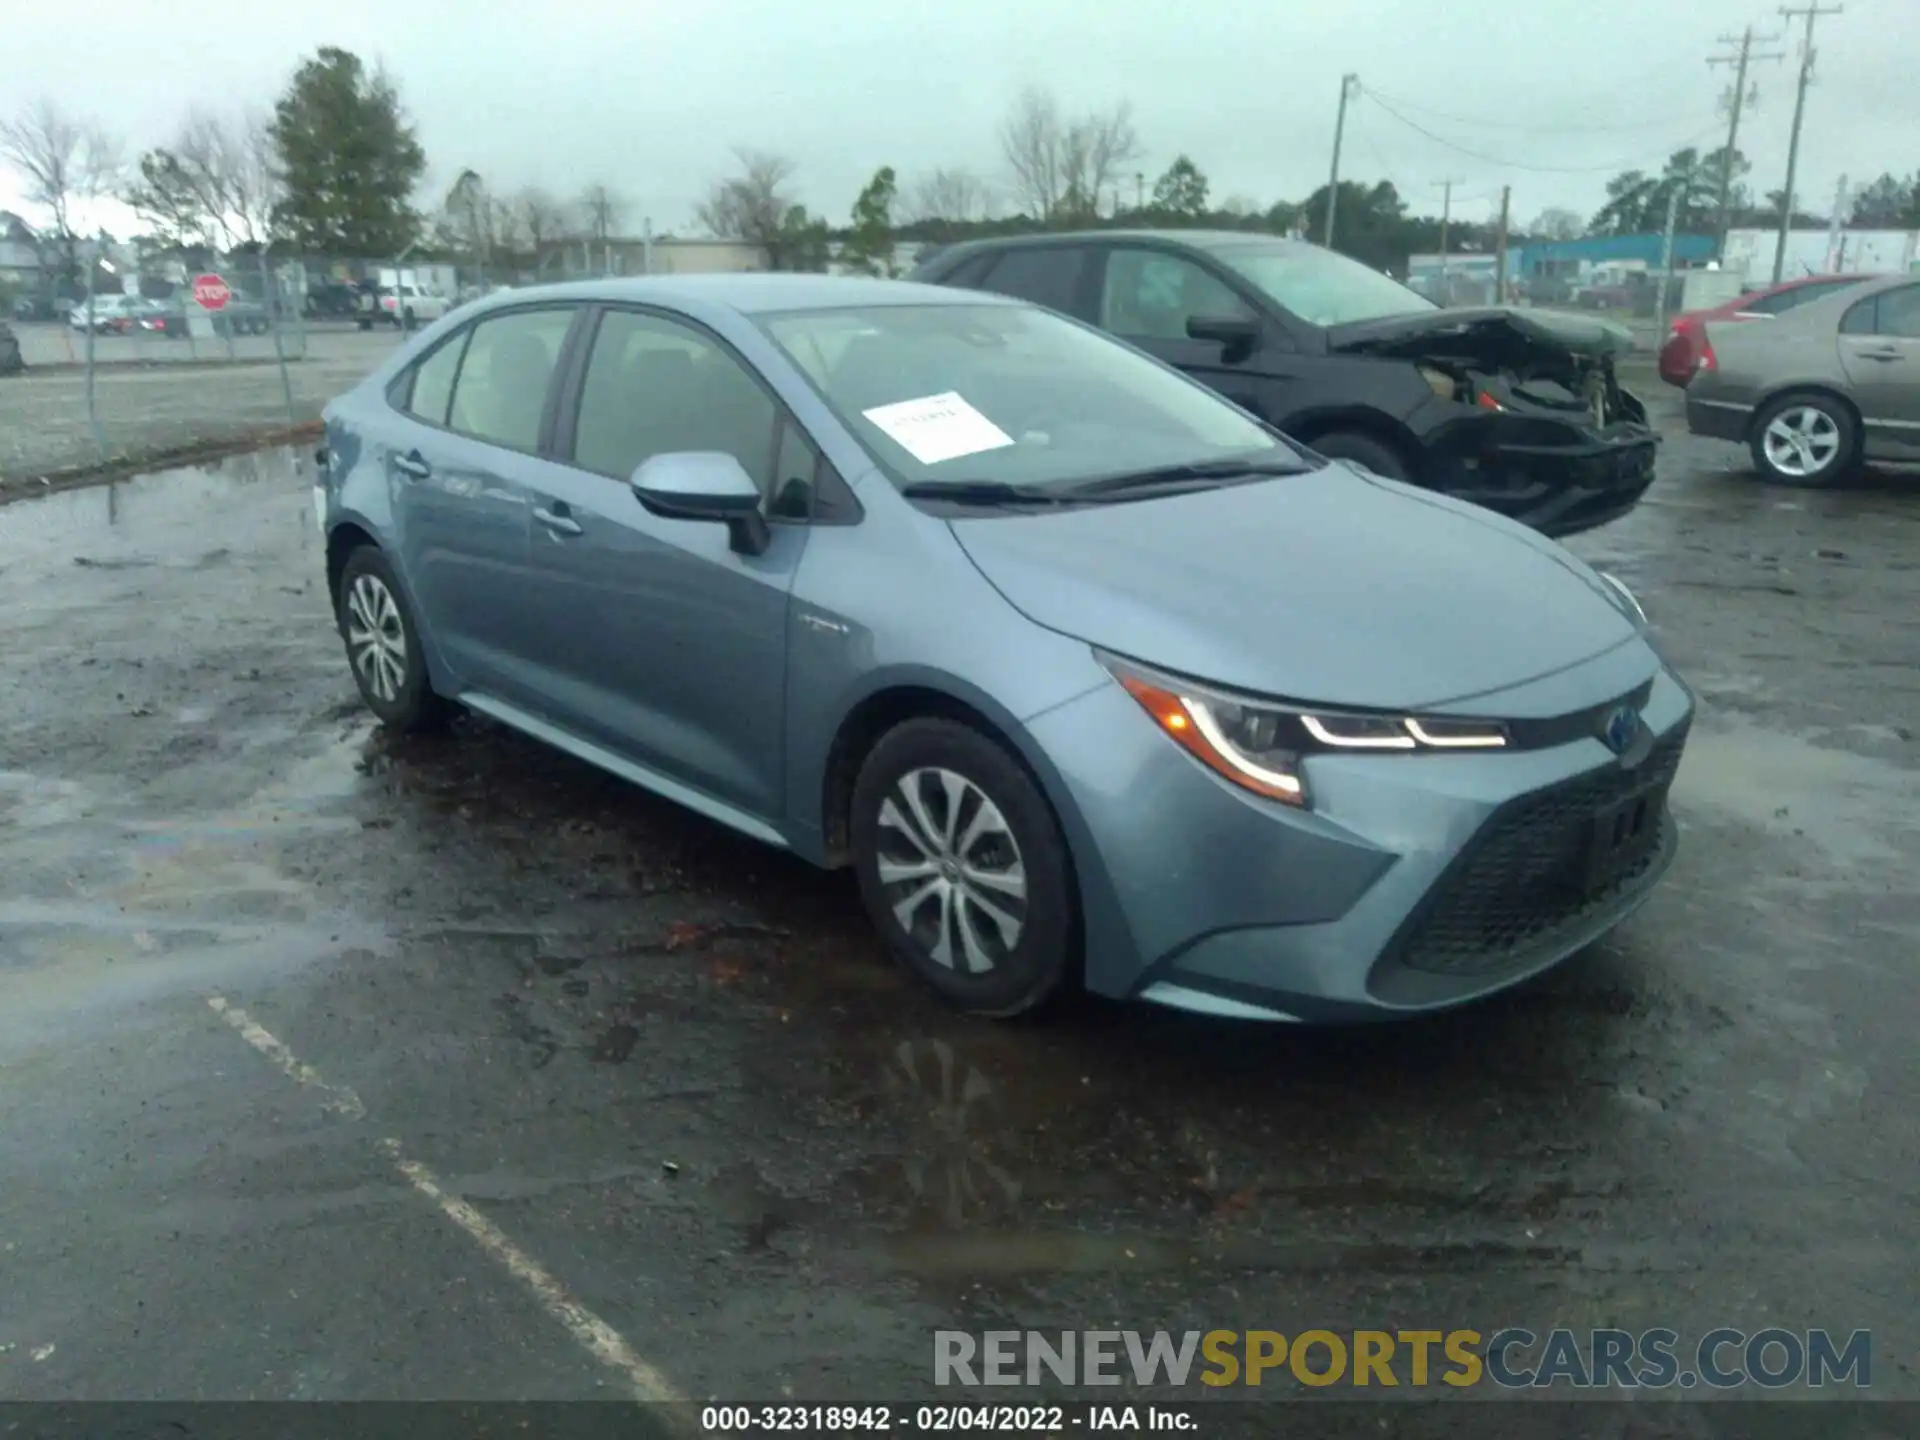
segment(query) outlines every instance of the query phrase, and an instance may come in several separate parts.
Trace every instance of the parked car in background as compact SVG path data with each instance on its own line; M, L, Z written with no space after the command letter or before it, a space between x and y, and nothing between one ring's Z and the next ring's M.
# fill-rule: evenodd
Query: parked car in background
M10 324L4 320L0 320L0 377L21 373L26 368L17 337Z
M442 319L453 307L452 299L438 292L423 288L411 282L404 282L381 293L379 305L390 321L408 330Z
M70 327L85 332L90 326L96 334L125 333L137 327L137 318L143 302L140 296L118 293L94 294L90 303L85 297L75 300L67 316Z
M1474 502L1559 537L1591 528L1629 511L1652 482L1658 439L1639 400L1618 385L1613 360L1633 347L1631 331L1596 317L1525 309L1443 309L1382 273L1317 245L1237 232L1144 231L1013 237L955 244L915 270L912 279L1005 293L1053 308L1094 324L1202 381L1251 413L1329 456L1356 461L1375 473Z
M1872 277L1860 275L1807 276L1774 286L1751 289L1718 306L1682 314L1674 318L1658 356L1659 375L1668 384L1684 388L1691 379L1699 359L1702 338L1707 324L1776 318L1808 302L1861 283Z
M344 320L356 318L358 291L355 286L343 282L326 281L310 284L304 298L304 312L307 318L315 320Z
M1842 479L1862 460L1920 463L1920 277L1894 276L1835 289L1765 323L1708 322L1695 372L1685 392L1687 423L1693 433L1746 443L1762 478L1799 486L1827 485Z
M1177 371L1066 316L998 296L882 280L766 274L682 276L529 288L489 298L405 347L328 408L315 503L338 630L363 701L388 726L417 728L462 705L820 867L852 867L871 918L903 965L955 1005L991 1016L1028 1012L1068 986L1218 1015L1275 1020L1380 1019L1448 1008L1518 983L1585 947L1645 901L1678 844L1666 801L1694 710L1627 590L1526 526L1312 453Z

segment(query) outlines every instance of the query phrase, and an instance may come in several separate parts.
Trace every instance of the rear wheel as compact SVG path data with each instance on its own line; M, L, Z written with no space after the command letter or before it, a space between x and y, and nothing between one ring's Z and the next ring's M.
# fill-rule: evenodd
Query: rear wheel
M1852 469L1858 455L1859 431L1851 410L1837 398L1812 391L1783 395L1763 408L1754 420L1748 441L1755 468L1764 479L1787 486L1814 487L1835 483Z
M414 731L435 728L446 720L451 708L431 687L417 630L389 560L377 547L365 544L351 553L342 570L337 600L337 618L354 678L364 702L382 723L397 730Z
M1383 478L1409 483L1412 478L1409 468L1397 450L1389 444L1370 435L1352 431L1339 431L1311 442L1310 448L1325 457L1353 461Z
M867 757L854 787L850 829L855 866L865 907L896 957L914 975L963 1011L1007 1018L1037 1009L1059 992L1071 974L1078 931L1077 902L1067 853L1055 817L1033 779L1003 747L973 728L943 719L910 720L887 734Z

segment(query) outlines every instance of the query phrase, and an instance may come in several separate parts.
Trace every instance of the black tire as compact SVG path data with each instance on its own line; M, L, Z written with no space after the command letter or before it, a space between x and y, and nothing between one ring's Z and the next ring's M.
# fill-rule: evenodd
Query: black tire
M927 717L905 722L883 736L862 764L851 800L850 837L862 900L889 948L907 970L957 1008L976 1015L1005 1018L1037 1011L1079 973L1079 903L1066 846L1047 800L1024 768L1002 745L964 724ZM998 875L1003 884L973 884L957 905L926 889L904 927L894 909L922 880L882 882L881 862L933 863L942 869L925 877L955 883L962 875L942 836L963 837L979 818L989 822L968 848L969 875ZM934 833L917 823L904 799L908 787L917 790ZM956 776L964 784L955 815L947 813L944 775ZM1018 922L1009 946L1007 929L979 904L982 895L1003 916ZM1003 888L1016 866L1024 887L1024 901ZM918 846L904 834L904 825L933 843ZM1000 822L997 830L981 809L988 801Z
M387 557L370 543L353 550L343 567L336 597L336 618L354 678L364 703L385 726L404 732L431 730L444 724L453 707L432 690L415 624L403 591ZM357 640L357 635L377 633L385 639L369 642L377 656Z
M1310 442L1310 448L1325 457L1353 461L1385 479L1411 483L1412 476L1405 461L1393 446L1368 434L1350 431L1337 431Z
M1851 408L1834 396L1814 390L1782 394L1760 409L1749 430L1749 449L1757 473L1770 483L1801 488L1816 488L1838 483L1853 471L1859 460L1860 428ZM1775 422L1783 420L1809 443L1804 457L1822 461L1813 469L1798 468L1804 459L1797 449L1791 462L1769 450L1768 431Z

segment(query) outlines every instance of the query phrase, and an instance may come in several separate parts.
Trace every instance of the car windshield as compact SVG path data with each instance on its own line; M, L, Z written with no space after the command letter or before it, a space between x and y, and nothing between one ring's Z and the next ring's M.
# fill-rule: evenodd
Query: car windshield
M1315 326L1332 326L1438 309L1435 303L1388 276L1346 256L1307 243L1297 242L1284 245L1229 246L1217 251L1219 259L1289 313Z
M1298 455L1237 408L1151 359L1052 312L1021 305L872 306L763 316L762 327L816 386L823 398L899 483L960 482L1067 488L1095 479L1144 470L1241 462L1307 468Z

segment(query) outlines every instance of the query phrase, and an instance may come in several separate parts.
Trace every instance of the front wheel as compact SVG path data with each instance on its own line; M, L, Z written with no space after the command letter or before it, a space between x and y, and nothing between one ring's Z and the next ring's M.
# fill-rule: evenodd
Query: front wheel
M372 545L363 545L351 554L342 570L337 601L337 618L354 678L364 702L383 724L403 732L435 728L447 718L449 705L431 688L418 631L387 556Z
M1009 751L977 730L948 720L929 718L905 722L884 736L862 766L852 795L851 842L863 902L896 958L919 979L965 1012L1006 1018L1035 1010L1059 993L1072 973L1079 929L1077 900L1068 856L1057 822L1037 785Z
M1310 443L1310 448L1328 458L1348 460L1383 478L1408 483L1412 478L1407 464L1392 446L1370 435L1358 432L1346 431L1332 433Z
M1859 430L1850 408L1832 396L1810 392L1784 395L1763 408L1753 422L1749 442L1755 468L1763 478L1776 483L1800 487L1817 487L1834 483L1851 469L1858 454Z

